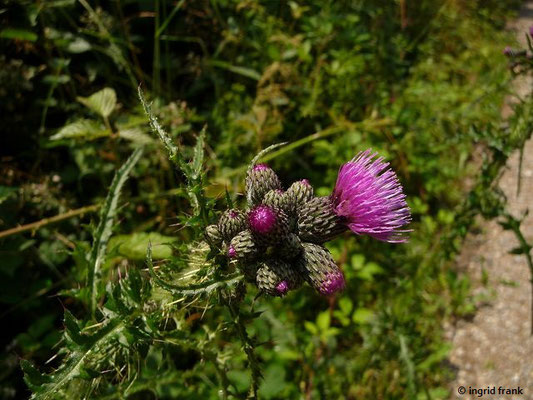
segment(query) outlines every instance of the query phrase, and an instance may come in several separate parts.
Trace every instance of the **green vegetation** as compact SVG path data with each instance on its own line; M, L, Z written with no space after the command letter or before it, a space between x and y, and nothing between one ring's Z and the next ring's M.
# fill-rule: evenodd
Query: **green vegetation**
M150 399L247 398L258 398L448 399L447 383L454 374L446 363L449 346L443 336L443 323L475 312L467 278L453 270L453 260L477 215L493 218L504 216L508 228L520 234L518 221L505 213L503 198L491 189L510 152L522 146L531 128L531 103L518 103L515 115L503 129L499 112L511 78L503 49L512 39L503 29L517 1L420 1L284 2L249 0L96 2L67 0L39 2L11 0L0 8L0 98L3 133L0 185L0 231L41 220L34 226L0 234L0 280L1 324L4 330L1 354L0 397L47 399ZM321 196L331 192L339 166L369 146L389 160L405 188L413 215L411 241L404 245L385 244L366 237L342 236L327 245L346 274L347 289L335 298L321 298L309 288L279 298L256 297L257 289L244 286L225 258L210 252L202 232L229 203L243 203L243 178L250 160L264 148L279 142L288 142L263 155L286 183L307 177ZM528 255L531 248L524 240L519 251Z

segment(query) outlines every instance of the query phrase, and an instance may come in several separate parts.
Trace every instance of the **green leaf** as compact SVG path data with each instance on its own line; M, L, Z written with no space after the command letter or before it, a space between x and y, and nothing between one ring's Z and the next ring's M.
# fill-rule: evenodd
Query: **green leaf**
M6 200L15 194L18 190L18 188L11 187L5 186L0 185L0 204L1 204Z
M27 360L21 360L20 365L23 371L24 375L24 380L28 386L32 391L37 392L42 388L42 386L50 382L51 378L47 376L42 374Z
M278 396L284 389L286 385L285 379L286 375L285 373L285 369L282 365L276 364L271 364L267 369L264 375L264 379L261 385L259 390L260 398L270 399Z
M95 232L92 248L88 258L89 273L90 307L93 317L96 309L100 277L100 268L105 258L108 241L112 233L119 198L122 187L127 179L129 174L142 155L142 148L135 150L135 151L121 168L116 173L111 184L110 189L100 213L100 221Z
M351 300L350 299L346 297L342 297L338 302L340 310L341 310L344 315L348 315L352 312L353 308L353 304Z
M72 314L67 310L65 310L64 314L65 336L70 340L80 346L85 344L88 342L88 338L83 336L80 329L78 322Z
M173 143L173 140L168 134L161 126L153 113L151 109L151 105L146 102L143 92L140 86L138 88L138 95L145 112L148 116L151 129L158 135L160 139L163 143L169 155L170 162L171 160L177 168L181 168L180 164L182 160L180 156L178 147Z
M325 332L330 326L330 312L331 311L328 310L321 312L317 317L316 325L320 331Z
M10 28L4 28L0 33L0 38L7 39L19 40L23 40L35 42L38 38L38 35L35 33L24 29Z
M132 260L144 260L146 256L146 250L150 242L153 244L152 257L155 259L162 259L169 258L172 254L172 248L168 245L176 241L176 237L166 236L162 235L156 232L136 232L136 233L124 235L117 235L110 238L108 247L117 249L118 253L122 256Z
M104 136L108 136L112 133L99 123L95 121L87 119L80 119L63 127L55 134L50 137L50 140L55 141L65 139L76 139L93 140Z
M304 321L304 326L307 331L314 335L316 335L318 334L318 330L317 326L313 323L309 321Z
M366 264L365 265L357 274L358 277L365 280L372 280L374 275L381 274L384 272L383 268L378 265L378 264L374 262L370 262Z
M353 269L357 270L362 269L365 263L365 256L362 254L354 254L351 258L351 265Z
M239 66L235 66L228 62L220 60L209 60L208 64L216 67L221 68L240 75L256 80L260 80L261 76L258 72L250 68Z
M368 323L373 316L373 312L369 309L365 308L358 308L353 314L352 318L353 322L360 324L363 324Z
M196 180L200 175L202 170L204 157L204 153L205 131L205 126L201 132L197 139L197 142L194 148L194 154L192 163L191 174L191 179Z
M424 370L429 370L435 365L440 363L447 358L450 351L452 347L450 343L442 343L437 349L428 356L425 360L418 364L417 369L421 371Z
M67 386L71 385L74 380L88 376L87 372L90 368L91 359L95 359L101 356L101 352L110 345L116 342L117 338L125 327L124 323L118 319L110 321L94 334L85 338L83 346L77 345L68 353L60 367L55 370L53 374L49 375L43 375L27 361L23 360L21 366L24 372L24 379L28 386L33 392L31 400L50 400L60 398L72 398L63 392Z
M91 49L92 47L90 43L86 40L81 37L77 37L69 43L66 48L66 50L72 53L77 54L85 52Z
M127 129L119 129L118 135L119 137L140 145L146 145L151 144L155 142L151 137L138 128L131 128Z
M115 91L111 88L105 88L87 97L77 97L78 101L93 111L105 118L109 117L109 116L115 108L117 100Z
M157 285L177 296L181 296L188 297L192 296L210 294L215 291L224 288L230 288L235 286L243 280L243 275L239 273L230 274L222 277L216 276L212 279L208 279L204 280L200 283L191 283L185 286L175 285L164 281L156 274L153 266L151 245L149 245L147 250L146 259L146 263L150 272L150 274Z
M61 74L59 75L46 75L42 80L42 82L53 86L64 84L70 81L70 75ZM56 105L57 103L54 98L49 100L52 102L48 103L48 104L52 105Z

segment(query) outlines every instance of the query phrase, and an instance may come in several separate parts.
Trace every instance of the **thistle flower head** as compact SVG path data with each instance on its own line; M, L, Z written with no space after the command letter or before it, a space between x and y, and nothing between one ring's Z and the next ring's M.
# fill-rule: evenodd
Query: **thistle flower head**
M334 271L327 274L324 280L318 289L321 294L327 296L331 295L339 291L344 289L345 285L345 280L343 275L341 271Z
M247 200L250 206L256 205L261 203L266 193L273 190L282 188L281 183L275 172L266 164L256 164L249 169L245 181L245 187L247 195Z
M241 211L237 209L229 209L224 212L220 218L217 226L219 230L221 236L226 240L230 241L233 237L246 228L246 218L245 214Z
M280 296L282 296L286 294L289 290L289 286L287 282L288 281L283 280L276 285L276 289Z
M277 215L275 210L271 207L264 205L260 205L255 207L249 212L248 217L248 221L251 229L254 233L263 234L268 234L275 228L277 219Z
M411 214L406 202L402 187L394 171L388 168L389 164L369 150L360 153L351 161L343 165L340 169L335 187L332 196L334 210L337 215L344 218L346 226L356 234L367 234L379 240L393 243L407 241L406 233L411 230L399 229L411 221Z
M237 257L237 253L236 250L233 245L230 245L229 249L228 250L228 256L229 258L233 258Z
M257 164L252 167L253 172L254 171L257 171L269 169L271 168L266 164Z

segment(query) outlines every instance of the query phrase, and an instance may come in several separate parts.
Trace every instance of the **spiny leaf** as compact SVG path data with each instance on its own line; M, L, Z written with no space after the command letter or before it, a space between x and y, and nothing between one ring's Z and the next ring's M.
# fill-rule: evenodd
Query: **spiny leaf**
M201 173L203 164L204 156L204 152L205 132L206 128L204 127L197 138L197 142L194 148L194 154L192 163L191 174L191 180L197 180Z
M232 274L222 278L211 280L196 284L192 284L185 286L174 285L163 280L156 274L153 266L151 250L151 245L149 245L147 250L146 261L148 267L151 275L155 282L161 287L173 293L173 294L185 297L211 293L218 289L222 288L231 287L236 285L243 280L243 275L238 273Z
M226 186L225 191L225 197L228 210L234 207L233 202L231 198L231 196L227 188Z
M65 336L70 340L76 344L82 346L88 342L88 338L82 335L78 322L72 314L67 310L65 310L64 315L65 332Z
M100 276L100 268L104 260L109 239L111 235L119 197L123 185L127 179L130 172L142 155L142 148L135 150L135 151L121 168L117 172L112 182L109 193L101 210L100 217L100 221L95 233L93 245L88 259L89 269L90 309L94 318L97 301Z
M262 150L253 158L248 167L248 174L251 170L263 156L279 147L283 146L288 143L286 142L282 142L280 143L274 144Z
M87 97L77 97L77 100L84 105L104 118L107 118L112 112L115 108L117 100L115 91L111 88L105 88Z
M142 279L139 272L136 268L129 269L128 278L128 292L133 300L140 304L142 297L141 293L142 287Z
M24 380L30 389L34 392L39 392L43 385L48 383L52 380L49 376L41 374L28 360L23 359L20 363L21 368L24 374Z
M60 398L72 398L63 394L63 390L75 380L83 377L91 367L91 358L103 351L114 343L125 327L125 323L130 321L121 321L118 318L110 321L105 325L96 333L87 337L86 342L84 346L75 346L71 352L67 354L61 366L50 375L44 375L39 372L27 361L23 360L21 366L25 374L25 381L33 392L31 400L48 400Z
M151 129L158 135L160 139L163 143L169 154L169 159L174 163L176 167L180 168L180 162L179 151L178 147L174 144L172 139L165 130L164 131L151 109L151 105L146 102L143 92L140 86L138 88L138 95L145 112L148 116Z

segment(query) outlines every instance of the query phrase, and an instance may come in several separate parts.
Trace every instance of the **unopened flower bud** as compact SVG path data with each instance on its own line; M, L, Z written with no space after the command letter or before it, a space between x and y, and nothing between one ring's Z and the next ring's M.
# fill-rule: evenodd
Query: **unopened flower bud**
M224 212L220 218L218 223L218 227L223 239L229 241L236 235L242 231L246 229L246 217L244 213L239 210L235 209L231 209Z
M231 258L236 258L240 260L250 260L254 258L258 255L258 247L253 239L252 233L248 230L244 230L238 234L231 240L228 251L228 256Z
M287 292L300 286L301 282L301 278L295 269L287 263L278 259L268 259L268 260L260 264L257 270L256 282L259 289L272 296L284 296Z
M265 164L257 164L251 168L245 180L245 186L248 200L251 206L261 203L264 197L270 190L281 189L281 183L275 172Z
M219 229L217 225L208 225L205 231L205 237L209 244L213 246L219 246L222 242L223 239Z
M313 198L313 189L308 180L304 179L293 183L287 190L285 196L288 211L292 213L297 212L302 206Z
M276 189L268 192L267 192L262 201L262 204L272 207L278 208L284 210L282 211L287 211L284 209L285 205L285 193L280 189Z
M342 272L333 259L329 251L325 248L319 245L311 243L303 243L303 251L301 255L297 260L297 266L306 281L316 290L321 294L326 296L331 295L341 290L345 287L345 280Z

